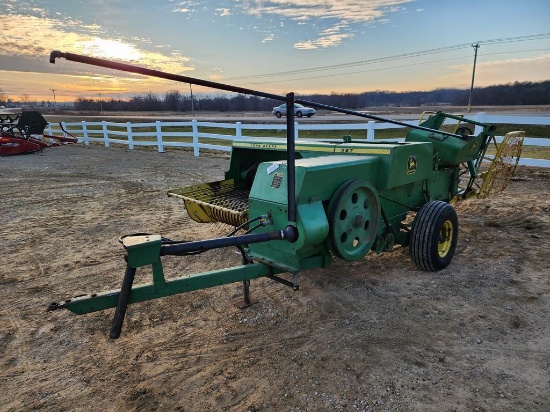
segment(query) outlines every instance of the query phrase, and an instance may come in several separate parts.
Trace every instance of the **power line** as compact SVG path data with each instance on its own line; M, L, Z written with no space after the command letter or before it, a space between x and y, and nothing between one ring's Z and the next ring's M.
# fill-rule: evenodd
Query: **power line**
M456 60L462 60L469 59L470 56L465 55L463 56L444 59L440 59L408 64L401 64L399 65L365 70L349 71L341 73L336 73L323 75L302 77L277 80L270 80L254 82L247 82L242 84L247 85L256 85L278 83L306 80L323 78L327 78L374 72L388 70L425 65ZM538 49L534 49L515 51L513 53L517 54L522 53L526 53L536 51L546 51L550 49L546 48L540 48ZM507 54L512 52L498 52L500 53L480 53L479 56L487 56ZM150 91L150 87L146 89L139 89L136 91L142 91L146 90ZM298 73L302 73L302 71L297 71ZM472 45L468 45L468 47L472 47Z
M410 67L429 64L442 62L456 60L462 60L470 57L468 56L461 56L461 57L442 59L402 65L372 69L349 72L341 73L330 74L318 76L311 76L299 78L288 79L249 83L244 83L247 85L277 83L312 79L325 78L341 76L345 76L349 75L388 70L399 68Z
M452 51L471 47L470 43L466 44L445 47L421 51L386 57L355 62L344 63L336 65L324 66L313 68L271 73L227 78L229 80L267 77L289 75L289 74L304 73L317 71L332 70L341 68L345 68L363 65L367 65L372 64L398 60L432 54L443 53L441 52Z
M525 41L542 39L550 37L550 33L540 33L542 34L528 35L520 36L505 38L479 41L479 43L488 44L495 44L508 43Z
M471 43L465 43L452 46L449 46L426 50L379 58L338 64L286 71L243 76L233 77L227 78L227 80L235 80L292 75L293 74L314 72L318 71L333 70L363 65L367 65L392 61L411 58L457 50L471 47ZM500 44L544 39L550 37L550 33L541 33L543 34L528 35L505 38L484 40L476 42L480 44Z
M318 76L312 76L279 80L274 80L259 82L244 83L247 85L251 85L275 83L287 82L303 80L334 77L373 72L387 70L417 66L456 60L464 60L471 57L465 55L459 57L426 61L421 62L395 66L392 66L380 68L339 73L330 74ZM548 51L548 48L542 48L540 49L532 49L528 50L514 51L515 54L532 52L535 51ZM488 53L478 54L478 57L507 54L512 52L500 52L498 53Z

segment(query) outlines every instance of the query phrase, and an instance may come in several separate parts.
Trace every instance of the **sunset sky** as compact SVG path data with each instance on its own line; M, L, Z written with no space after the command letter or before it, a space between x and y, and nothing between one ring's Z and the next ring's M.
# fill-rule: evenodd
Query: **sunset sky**
M79 97L107 99L125 97L152 92L161 95L171 90L189 93L189 85L113 71L58 59L55 65L49 63L49 52L56 50L110 59L168 72L281 94L291 91L298 93L340 93L379 90L428 90L445 87L469 88L471 79L474 54L473 43L480 42L476 71L476 87L513 82L550 80L550 0L322 0L189 0L185 1L169 0L0 0L2 15L0 34L0 90L15 101L26 95L33 101L53 101L53 88L58 102L71 101ZM216 90L192 86L194 93L220 93Z

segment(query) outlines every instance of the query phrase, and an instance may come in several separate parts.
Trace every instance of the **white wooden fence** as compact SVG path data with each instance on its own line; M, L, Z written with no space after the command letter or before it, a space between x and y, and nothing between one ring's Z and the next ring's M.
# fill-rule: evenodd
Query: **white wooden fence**
M108 148L111 143L127 145L130 150L137 146L156 146L159 152L164 152L164 147L192 147L195 156L200 156L200 149L231 151L231 145L205 143L206 140L221 140L230 141L244 139L247 130L266 130L279 131L282 137L286 137L286 124L281 123L259 124L225 123L191 120L187 121L168 122L160 121L149 123L119 123L103 121L99 122L62 122L62 128L88 146L92 142L101 142ZM364 123L331 124L295 123L295 136L299 139L301 131L338 131L365 130L365 141L375 141L375 130L401 128L402 126L388 123L369 121ZM468 119L484 123L499 124L517 124L519 130L521 125L550 125L550 117L489 115L484 113L464 116ZM550 135L549 138L537 138L525 137L524 146L535 146L550 147ZM550 160L521 158L520 164L529 166L550 167ZM217 134L201 132L201 128L216 128L230 130L232 134ZM47 129L49 134L59 134L63 132L58 124L49 124ZM407 124L418 125L419 120L402 122ZM191 131L174 131L174 128L186 128ZM474 134L479 133L480 129L477 125ZM501 142L502 136L498 136L497 141ZM187 141L177 140L182 138Z

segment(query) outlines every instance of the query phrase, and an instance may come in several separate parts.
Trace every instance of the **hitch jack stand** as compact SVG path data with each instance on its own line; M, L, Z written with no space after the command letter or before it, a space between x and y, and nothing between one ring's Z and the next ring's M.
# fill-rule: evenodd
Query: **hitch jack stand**
M136 272L136 268L131 267L127 265L120 291L113 321L110 333L110 339L119 339L128 304L128 301L132 287Z
M259 302L257 299L252 299L250 296L250 281L248 278L247 280L243 280L243 300L241 301L236 302L236 306L241 309L243 309Z

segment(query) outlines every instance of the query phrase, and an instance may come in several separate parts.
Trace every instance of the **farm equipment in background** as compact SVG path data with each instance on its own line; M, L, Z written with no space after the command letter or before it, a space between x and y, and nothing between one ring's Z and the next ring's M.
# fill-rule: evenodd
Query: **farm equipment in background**
M55 136L44 134L44 129L48 123L38 111L23 111L20 113L0 112L0 156L7 156L37 152L49 147L62 145L71 143L75 143L79 140L73 137Z
M288 110L286 139L246 138L234 141L229 168L223 180L170 190L167 195L182 199L191 218L198 222L222 222L234 228L227 237L188 242L170 240L154 234L125 235L120 240L126 252L126 269L121 289L81 296L50 304L49 310L65 309L82 314L116 307L110 338L119 338L128 304L234 282L243 282L243 306L251 304L249 289L251 279L266 277L298 290L298 273L306 269L330 267L335 256L345 261L358 261L371 251L378 253L391 252L396 244L409 248L412 260L421 270L436 271L448 267L454 254L458 233L458 216L450 201L473 191L481 163L496 127L439 111L417 126L295 98L293 93L281 96L74 54L54 51L49 58L52 63L58 58L199 85L286 102ZM354 141L349 137L328 141L294 140L294 103L395 124L410 128L404 142L392 141L374 142ZM165 278L161 257L170 255L185 256L225 247L237 247L242 256L243 265L175 278ZM447 121L459 121L464 127L479 128L479 134L450 132L441 129ZM147 266L152 268L152 283L133 285L136 269ZM466 173L470 175L464 188L459 185Z

